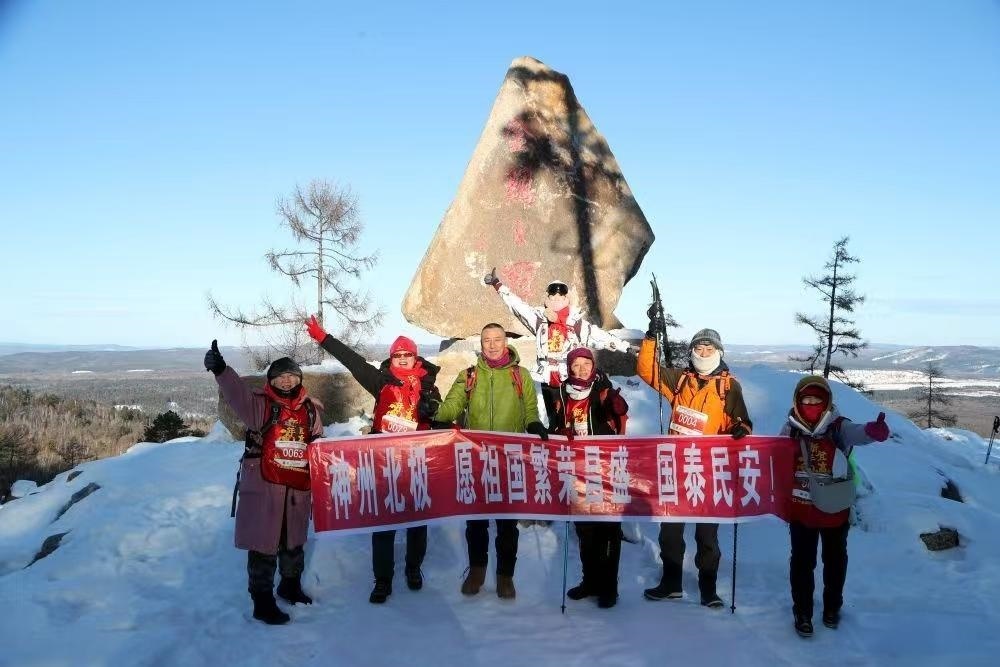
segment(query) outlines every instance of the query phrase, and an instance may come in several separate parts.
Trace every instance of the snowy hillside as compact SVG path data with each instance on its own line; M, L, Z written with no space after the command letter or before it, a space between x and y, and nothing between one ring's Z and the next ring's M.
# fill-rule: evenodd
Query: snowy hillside
M786 526L774 518L740 525L736 612L707 610L697 603L692 539L689 532L684 601L647 602L640 592L660 579L655 524L642 524L643 544L623 544L619 604L605 611L588 601L568 602L565 615L560 614L564 524L522 529L516 577L517 599L508 603L495 597L492 573L480 595L467 599L458 592L466 560L462 521L431 527L423 591L409 592L398 575L393 596L381 607L366 602L371 584L370 537L321 537L309 541L304 587L317 601L312 607L286 607L294 620L286 626L268 627L250 619L244 553L233 549L229 513L233 478L242 448L218 428L206 438L136 446L120 457L84 464L71 482L65 473L33 494L0 507L0 600L5 601L0 633L0 666L115 665L293 665L301 667L340 665L682 665L994 665L1000 650L1000 567L1000 476L996 462L984 469L985 442L970 432L945 430L923 431L891 412L892 441L856 450L866 487L858 503L859 522L849 537L850 564L842 625L835 631L819 626L812 640L799 639L792 629L788 580L788 539ZM797 374L756 366L737 369L758 434L775 434L783 422ZM618 378L632 407L631 433L657 432L657 397L644 385ZM874 418L880 407L838 384L834 390L842 412L860 421ZM917 536L943 525L958 528L961 548L930 554ZM733 525L719 530L724 555L719 587L729 605ZM26 567L47 537L66 532L56 552ZM570 530L569 585L577 582L580 570L576 542ZM946 501L939 493L946 477L957 485L966 502ZM94 482L101 487L60 514L72 496ZM328 436L357 431L356 423L328 427ZM397 568L401 569L402 543L397 544Z

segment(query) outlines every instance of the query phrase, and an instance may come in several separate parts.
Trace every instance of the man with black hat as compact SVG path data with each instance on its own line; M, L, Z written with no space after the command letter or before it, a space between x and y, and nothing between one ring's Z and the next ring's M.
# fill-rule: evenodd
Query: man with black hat
M655 358L655 332L663 330L662 316L654 306L649 309L650 327L640 348L637 364L637 373L645 382L664 395L671 405L670 434L692 436L730 434L736 440L751 434L752 426L738 381L730 375L728 367L722 360L724 350L719 333L713 329L701 329L690 340L688 368L682 369L660 367ZM682 597L682 567L685 548L682 523L661 523L659 535L663 572L660 585L644 590L644 596L650 600L677 599ZM695 531L697 549L695 561L699 574L698 580L702 605L711 608L723 608L723 602L715 589L721 554L718 542L718 523L697 523Z
M541 383L543 398L550 425L555 421L555 403L561 384L568 378L567 355L571 350L581 346L596 349L606 349L625 352L629 351L629 343L583 319L585 314L579 307L571 305L569 285L561 280L552 281L547 285L545 298L542 306L530 306L515 294L498 279L495 268L483 278L484 284L494 287L514 316L536 336L536 364L532 371L532 378Z
M262 390L252 390L225 362L214 339L204 358L205 368L213 373L226 401L247 428L246 446L238 478L239 502L236 512L235 546L248 551L248 587L253 603L253 617L271 625L286 624L291 618L277 606L274 596L274 573L279 569L281 577L277 590L278 596L291 604L312 604L312 599L301 589L301 576L304 569L304 550L311 508L310 481L307 452L308 443L322 435L323 429L318 407L309 397L302 384L302 371L294 360L284 357L272 362L267 371L267 381Z

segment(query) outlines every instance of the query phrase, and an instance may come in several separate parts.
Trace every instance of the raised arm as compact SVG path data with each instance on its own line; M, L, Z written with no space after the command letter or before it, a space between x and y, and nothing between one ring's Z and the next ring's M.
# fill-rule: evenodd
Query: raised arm
M373 366L362 356L324 330L313 315L306 325L309 334L323 349L340 362L363 388L374 397L378 396L387 379L381 371Z
M483 278L484 284L491 286L495 289L514 316L526 326L532 333L536 333L542 319L535 309L526 303L516 295L498 279L495 266L492 271Z
M581 330L581 343L587 346L597 349L605 349L614 351L627 352L630 348L629 343L616 336L583 319Z
M668 401L672 401L674 396L674 388L682 375L682 371L678 369L662 369L654 357L656 342L650 338L645 338L640 346L637 363L637 374L642 380L665 396Z

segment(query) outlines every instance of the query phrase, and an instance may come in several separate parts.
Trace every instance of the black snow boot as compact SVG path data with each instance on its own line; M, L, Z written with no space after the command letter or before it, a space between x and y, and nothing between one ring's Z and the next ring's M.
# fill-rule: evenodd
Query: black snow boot
M373 604L381 604L385 603L392 592L392 585L391 580L381 579L376 579L373 590L370 595L369 602Z
M831 611L824 610L822 617L822 621L824 626L831 629L837 629L840 621L840 614L839 610L829 610Z
M597 594L596 590L589 586L587 582L585 581L571 588L567 592L567 596L572 600L580 600Z
M811 620L809 617L802 615L795 615L794 622L795 631L803 638L809 638L813 636L813 625Z
M419 567L412 568L408 567L405 570L405 575L407 586L410 590L417 591L422 589L423 585L423 580L422 573Z
M290 616L281 610L277 605L273 593L269 592L253 594L252 599L254 604L253 617L258 620L270 625L281 625L289 622Z
M313 600L301 589L301 580L299 577L291 578L284 578L283 576L277 588L277 593L279 597L292 604L302 603L303 604L312 604Z
M699 581L700 599L701 605L714 609L721 609L724 605L722 600L718 595L716 590L717 572L709 572L699 572Z

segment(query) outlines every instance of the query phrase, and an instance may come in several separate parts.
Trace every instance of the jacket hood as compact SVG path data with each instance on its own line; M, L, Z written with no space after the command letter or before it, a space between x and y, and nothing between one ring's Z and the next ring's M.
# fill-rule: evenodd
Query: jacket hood
M798 382L793 393L791 409L789 415L789 423L803 431L815 435L822 433L833 420L832 416L840 416L834 403L832 391L826 378L818 375L807 375ZM828 407L812 429L803 426L806 421L798 411L798 404L801 393L808 387L817 387L823 390L829 398Z

